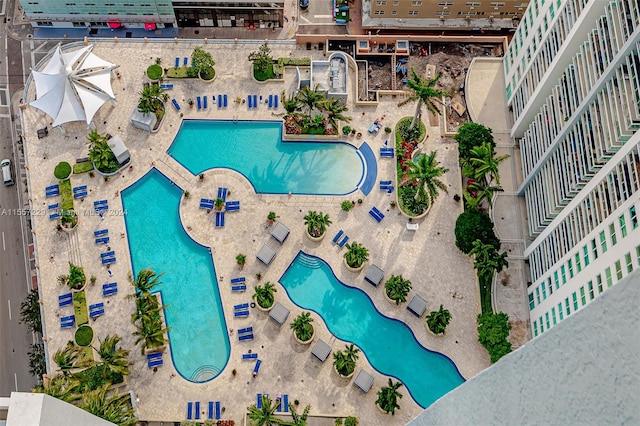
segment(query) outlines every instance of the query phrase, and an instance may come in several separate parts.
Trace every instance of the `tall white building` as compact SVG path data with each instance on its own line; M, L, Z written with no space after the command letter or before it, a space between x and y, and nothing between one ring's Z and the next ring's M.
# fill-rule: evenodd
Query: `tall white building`
M531 283L528 288L531 328L535 337L584 306L640 266L640 131L640 0L531 0L505 56L507 100L513 121L512 135L521 149L522 182L518 192L525 197L530 241L525 252L530 264Z

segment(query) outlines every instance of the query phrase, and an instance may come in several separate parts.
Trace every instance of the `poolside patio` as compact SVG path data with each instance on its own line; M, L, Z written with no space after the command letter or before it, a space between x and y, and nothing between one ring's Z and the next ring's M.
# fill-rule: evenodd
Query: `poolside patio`
M105 302L105 314L90 323L99 338L116 332L123 337L122 346L131 349L131 375L126 386L139 396L138 410L141 420L174 421L185 420L187 401L222 401L222 418L240 422L248 406L255 403L255 393L287 393L292 401L298 399L302 408L310 403L313 413L358 417L361 425L404 424L423 410L402 387L401 409L391 418L374 407L376 393L388 378L374 369L362 354L356 367L370 373L375 381L367 394L333 372L331 354L324 364L311 354L313 346L320 338L335 351L346 344L334 337L314 312L315 339L311 345L297 344L287 324L302 311L288 299L278 280L300 249L327 260L340 280L365 291L382 314L406 322L422 346L449 356L467 379L489 366L488 354L477 341L476 316L479 311L478 289L471 259L458 251L454 243L454 223L463 206L451 198L461 192L456 144L440 137L439 127L429 127L425 150L438 150L438 160L451 171L442 178L450 192L441 196L417 230L407 230L408 219L390 205L395 195L375 189L366 197L359 191L349 196L299 196L255 194L247 179L232 170L207 170L202 181L165 153L179 129L182 118L241 120L276 120L285 110L272 111L264 103L253 109L231 101L228 108L189 109L186 99L226 92L231 100L251 94L291 93L296 82L295 70L287 69L284 82L260 84L252 80L247 55L261 44L210 43L205 47L217 62L215 82L209 83L198 80L176 81L168 94L182 105L181 115L169 105L161 130L154 135L133 127L128 120L142 88L144 70L159 56L167 68L174 57L189 56L195 45L180 39L179 43L107 42L95 44L94 54L118 65L121 77L111 80L118 104L105 104L95 115L94 123L99 132L120 136L131 154L131 168L109 179L73 174L73 185L88 185L89 193L85 200L74 203L79 215L79 228L71 233L55 231L55 223L45 215L35 217L34 229L38 250L37 260L43 294L47 343L49 357L73 338L73 330L59 329L59 317L67 315L56 299L65 290L56 283L56 277L67 272L69 260L85 267L87 276L96 275L98 285L86 287L87 303ZM130 319L135 304L124 297L134 291L126 279L131 270L120 192L143 176L153 166L191 195L181 202L180 215L184 227L193 240L211 248L231 341L231 357L220 376L202 385L186 381L174 370L169 350L164 356L164 364L154 373L134 343ZM48 138L39 141L36 130L48 126L52 119L30 107L23 111L31 202L34 209L46 209L45 187L56 183L52 169L60 162L87 157L87 126L82 123L68 123L64 133L50 128ZM397 306L386 301L383 285L375 287L364 280L367 268L375 263L387 276L401 274L414 284L409 298L416 294L428 301L426 314L443 304L453 315L445 337L435 337L426 332L424 320L407 311L407 303ZM365 139L376 153L388 137L383 131L373 135L365 132L373 120L385 114L385 125L393 126L400 118L414 114L414 102L397 107L398 99L384 96L376 108L354 106L353 74L350 78L348 113L354 120L348 124L366 134L362 140L350 136L342 139L358 147ZM262 312L252 308L250 318L255 340L238 343L237 329L249 324L234 318L232 306L246 301L253 293L257 273L262 274L260 283L273 282L278 289L274 299L291 312L282 327ZM243 206L223 228L214 229L214 216L199 208L199 198L209 198L213 187L226 186ZM370 250L370 259L361 273L349 272L342 262L343 252L329 238L340 229ZM322 242L311 242L305 235L303 217L309 209L328 213L333 223ZM119 258L108 270L99 260L103 248L94 244L93 231L109 228L109 246ZM270 44L274 56L323 58L322 54L290 44ZM274 210L290 230L283 245L277 244L271 236L273 229L265 219ZM378 158L378 180L394 179L395 160ZM242 354L250 350L262 360L259 376L252 377L253 363L242 362ZM265 242L277 252L267 267L255 257ZM246 294L231 293L229 279L241 275L247 278ZM109 199L109 212L101 217L92 212L94 200ZM104 299L101 283L118 282L119 293ZM367 213L375 205L386 217L377 224ZM340 210L341 201L364 199L349 212ZM240 271L234 257L239 253L247 254L247 263ZM36 91L31 87L27 99L32 100ZM162 273L162 264L153 266Z

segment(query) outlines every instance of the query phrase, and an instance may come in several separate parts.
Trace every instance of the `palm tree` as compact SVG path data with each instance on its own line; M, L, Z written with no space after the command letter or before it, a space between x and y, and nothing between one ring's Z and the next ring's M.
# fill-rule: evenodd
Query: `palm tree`
M326 98L321 105L323 112L327 114L327 123L331 126L333 130L337 132L338 128L338 121L346 122L351 121L352 118L343 114L344 112L348 111L348 109L342 100L338 98Z
M473 247L469 254L475 256L474 268L478 270L478 274L479 278L489 280L493 276L494 272L500 272L509 265L507 258L507 252L499 253L495 247L491 244L484 244L479 240L473 241Z
M80 357L80 353L77 347L70 340L64 348L59 350L55 353L53 357L53 361L58 365L59 369L64 376L69 376L72 369L76 367L76 363L77 363Z
M426 321L427 325L432 332L437 335L440 334L444 334L445 330L451 319L451 315L449 311L443 308L442 303L438 311L433 311L426 317Z
M352 344L348 344L350 345L345 345L345 351L338 351L333 354L334 360L334 365L338 373L342 376L348 376L354 372L356 364L356 362L359 358L358 354L360 351Z
M354 363L359 359L358 353L361 351L357 348L351 343L351 344L345 346L345 356Z
M20 323L26 323L29 330L35 333L42 333L42 325L39 298L39 294L37 289L32 289L20 306Z
M310 211L304 216L305 224L307 227L307 232L313 237L317 238L323 235L326 230L327 226L332 223L329 218L329 214L323 214L322 212Z
M111 395L107 395L110 386L107 384L96 389L83 394L80 407L86 411L117 425L122 426L131 426L138 424L139 420L135 415L135 411L131 405L129 393L120 396L116 389Z
M298 339L304 342L310 340L314 333L314 329L312 325L313 319L311 317L309 312L303 312L294 319L294 321L290 324L290 328L294 331L295 334Z
M382 388L377 394L378 398L377 397L376 403L384 412L388 413L395 414L395 409L399 409L400 407L397 402L399 398L402 398L402 394L398 393L398 389L404 385L399 382L394 382L389 377L388 382L388 386Z
M165 333L169 331L169 328L162 328L158 321L148 322L144 321L137 325L137 331L133 332L133 336L138 336L134 343L136 345L142 342L144 343L141 348L141 354L145 354L145 349L150 348L157 348L168 342L165 338Z
M417 161L407 161L404 163L408 166L407 177L410 182L417 184L418 188L415 196L417 200L425 201L429 206L433 203L439 194L439 189L447 193L447 187L439 178L450 170L438 164L441 164L435 159L437 151L432 151L431 153L418 156ZM408 184L403 182L404 185Z
M353 268L358 268L362 266L368 259L369 250L361 244L354 241L352 244L346 243L347 251L344 255L345 260L348 265Z
M294 404L289 403L289 407L291 414L293 420L289 423L293 426L307 426L307 419L311 406L307 405L304 409L302 414L298 414Z
M252 297L252 298L256 300L259 305L263 308L269 308L273 305L274 301L274 294L277 290L273 284L269 282L265 282L264 286L257 285L255 288L255 292Z
M502 187L498 185L492 185L488 183L484 183L484 179L481 181L475 181L470 184L465 192L465 193L469 193L469 198L477 198L477 203L470 203L472 204L476 204L476 209L478 208L482 201L486 199L490 207L494 206L492 205L494 192L502 192L504 191ZM476 193L476 197L472 197L471 191ZM466 194L465 195L465 199L467 199Z
M433 105L436 98L441 98L444 96L449 96L448 92L434 88L439 79L441 78L442 74L437 74L433 79L427 80L420 77L416 72L414 68L411 68L411 75L407 82L407 86L413 91L413 93L409 100L418 101L413 119L409 128L409 131L413 129L419 117L422 105L425 104L430 111L435 115L438 114L437 108Z
M249 417L252 426L271 426L287 424L284 420L278 418L274 414L282 401L278 400L272 406L272 401L267 395L262 395L262 406L260 409L255 405L248 407Z
M467 162L473 169L473 176L468 176L477 180L487 182L495 181L498 186L500 184L498 168L500 163L509 157L509 155L495 156L495 152L490 142L483 142L482 144L471 149L469 158ZM486 179L487 174L491 179Z
M72 402L77 400L80 396L76 393L81 383L75 378L71 376L67 376L60 374L56 374L43 383L41 386L36 386L32 391L36 393L43 393L66 402Z
M100 343L99 349L94 348L98 353L101 360L100 365L103 365L112 373L123 375L130 375L128 358L130 351L120 348L116 349L117 344L121 341L121 337L117 335L112 336L108 335Z
M288 97L285 92L284 90L281 95L282 99L282 103L283 107L287 113L288 114L293 114L298 108L298 101L296 100L296 96L294 95Z
M412 287L411 281L405 279L400 275L392 275L385 284L385 290L388 297L396 302L396 305L398 305L402 302L406 302L408 294Z
M143 295L149 295L151 291L156 285L161 284L159 280L164 273L158 274L150 268L145 268L138 272L136 279L132 283L136 289L136 293L140 293Z
M300 89L296 97L298 103L302 108L306 108L306 113L310 116L312 111L318 108L322 103L324 98L324 94L320 91L318 83L314 88L309 87L311 86L306 86Z

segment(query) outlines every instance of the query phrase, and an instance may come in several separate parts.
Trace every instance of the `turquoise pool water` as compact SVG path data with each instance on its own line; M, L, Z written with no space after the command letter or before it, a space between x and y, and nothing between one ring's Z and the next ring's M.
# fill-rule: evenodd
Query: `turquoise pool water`
M262 121L239 121L183 120L180 130L167 152L191 172L195 175L212 168L230 168L242 174L252 183L257 193L288 194L343 195L356 191L364 175L364 162L356 149L352 146L344 143L298 142L283 142L281 122Z
M406 388L401 388L400 392L408 390L419 405L426 408L442 396L464 382L454 363L447 357L439 353L428 350L419 344L412 332L404 323L384 316L377 311L370 298L361 290L344 285L335 276L329 265L319 258L300 252L280 279L280 283L284 286L291 300L302 308L315 311L323 318L332 334L343 340L352 342L362 349L373 367L385 375L393 376L403 383ZM334 344L333 351L344 348ZM382 382L375 385L382 386Z
M126 212L125 220L134 274L147 267L164 274L161 278L162 283L158 288L162 295L163 303L169 307L165 310L167 324L170 328L169 337L173 361L178 372L188 380L195 382L205 382L217 376L227 363L230 353L230 346L212 259L209 249L197 244L184 232L179 219L179 205L182 191L174 185L161 173L154 169L141 179L121 193L123 205Z

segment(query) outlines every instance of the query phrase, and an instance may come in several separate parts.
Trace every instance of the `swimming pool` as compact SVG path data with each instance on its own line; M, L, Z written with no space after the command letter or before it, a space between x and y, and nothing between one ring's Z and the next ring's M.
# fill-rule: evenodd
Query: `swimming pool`
M282 123L267 121L239 121L183 120L179 131L167 152L193 174L197 175L211 168L230 168L242 174L252 183L257 193L288 194L343 195L356 191L363 178L365 171L363 160L357 149L347 143L333 142L282 142Z
M125 221L134 275L148 266L158 273L165 273L160 279L162 283L156 290L161 291L163 303L169 307L165 310L166 323L170 327L169 336L172 358L177 371L185 378L193 382L202 382L210 380L217 376L227 363L230 353L230 345L210 250L196 243L184 232L179 217L179 206L182 190L174 185L156 169L152 169L149 173L121 193L123 205L126 212Z
M400 321L383 316L375 307L370 298L361 290L344 285L335 276L329 265L320 258L308 255L301 250L280 279L280 283L284 286L291 300L304 309L313 310L323 318L332 334L343 340L352 342L362 349L372 366L383 374L395 377L402 382L419 405L426 408L442 396L464 382L463 378L454 363L447 357L439 353L428 350L419 344L409 327ZM334 345L334 351L344 347Z

